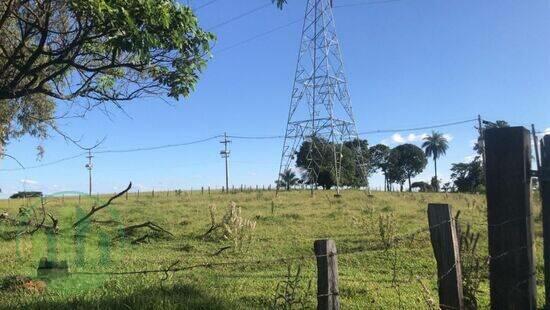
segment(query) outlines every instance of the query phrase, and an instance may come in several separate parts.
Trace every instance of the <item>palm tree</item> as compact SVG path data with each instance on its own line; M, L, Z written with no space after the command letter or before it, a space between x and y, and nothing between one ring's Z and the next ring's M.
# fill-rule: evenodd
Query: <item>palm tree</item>
M279 186L283 187L288 191L293 186L299 183L300 179L296 177L296 175L291 169L287 169L282 173L280 173L280 182Z
M440 156L445 155L447 150L449 146L448 144L448 140L441 132L432 131L431 135L424 137L424 142L422 145L425 151L426 157L432 157L434 161L435 173L435 179L438 180L437 175L437 160Z

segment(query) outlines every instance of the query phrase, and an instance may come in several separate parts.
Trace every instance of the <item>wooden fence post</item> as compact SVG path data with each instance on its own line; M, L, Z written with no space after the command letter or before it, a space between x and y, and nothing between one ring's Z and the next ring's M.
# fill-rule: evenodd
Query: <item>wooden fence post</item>
M211 193L211 189L209 185L208 187L208 195L212 194Z
M340 310L338 284L338 270L336 244L333 240L316 240L314 243L314 250L317 260L317 302L318 300L317 309L320 310Z
M533 243L534 238L533 221L531 214L530 197L531 147L529 131L522 127L510 127L489 129L485 131L486 177L486 187L488 222L488 237L490 261L490 296L492 309L536 309L536 285Z
M128 200L128 190L125 194L125 200Z
M545 305L550 307L550 135L546 135L541 141L541 171L539 171L539 188L541 196L543 220L544 257L544 268L545 290Z
M152 197L154 198L155 197L155 193L154 188L151 193Z
M437 263L438 275L439 302L441 309L464 309L462 277L458 238L455 222L452 217L451 207L447 204L428 204L428 219L430 230L431 241Z
M139 201L140 191L141 190L138 190L137 193L137 198Z

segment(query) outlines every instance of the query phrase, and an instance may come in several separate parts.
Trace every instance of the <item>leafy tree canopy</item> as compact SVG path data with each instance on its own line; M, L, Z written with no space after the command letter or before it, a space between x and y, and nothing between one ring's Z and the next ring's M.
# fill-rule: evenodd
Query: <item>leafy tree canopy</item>
M280 172L279 180L275 181L279 188L280 187L284 188L288 191L289 191L291 187L297 185L301 181L291 169L288 169L281 173Z
M369 150L369 156L371 171L374 173L380 170L384 173L388 168L389 162L389 157L391 149L386 145L382 144L378 144L373 146Z
M304 141L296 155L296 166L304 171L305 183L310 184L314 181L317 185L329 190L336 184L336 180L334 172L334 148L341 149L341 185L346 186L358 187L364 185L361 168L356 161L357 155L357 149L361 147L361 152L366 163L368 159L368 144L367 140L348 141L338 145L334 145L330 142L321 138L315 138L310 141ZM309 175L308 168L317 176L316 181L314 176ZM312 151L309 159L310 147ZM313 147L310 146L313 140Z
M474 192L483 190L484 176L483 169L481 164L481 160L477 159L469 163L458 163L452 164L451 171L451 177L458 192Z
M409 190L411 186L411 178L421 173L427 165L427 160L422 149L412 144L402 144L392 149L390 153L389 162L390 164L388 174L388 179L393 183L398 183L402 185L408 178L409 184Z
M3 0L0 4L0 143L5 144L11 139L27 133L39 137L46 137L48 126L54 126L55 114L59 117L66 117L69 112L81 115L94 107L111 103L119 107L123 102L146 95L165 95L175 98L189 95L206 63L214 36L200 28L197 18L189 7L178 4L175 0ZM60 111L60 102L66 102L66 110ZM79 108L79 112L74 112L75 106Z

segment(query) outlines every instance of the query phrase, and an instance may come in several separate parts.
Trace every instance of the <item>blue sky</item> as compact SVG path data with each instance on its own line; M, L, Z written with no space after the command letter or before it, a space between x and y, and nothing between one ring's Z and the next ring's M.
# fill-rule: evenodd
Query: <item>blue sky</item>
M357 125L360 131L423 126L474 118L479 114L488 120L504 119L515 125L529 126L533 122L541 132L550 127L550 2L543 0L494 0L480 1L403 0L337 8L335 14ZM296 23L231 49L226 48L303 17L306 0L289 0L290 4L282 11L267 7L213 30L218 37L212 58L195 92L187 99L177 102L160 98L146 98L127 104L125 113L113 109L110 116L98 111L81 120L62 121L61 128L89 145L107 136L101 149L121 149L187 142L220 134L255 136L283 134L287 114L302 24ZM224 181L223 161L218 154L222 146L216 139L205 143L153 151L117 154L99 154L95 157L94 192L114 192L133 180L136 190L192 188L203 186L221 186ZM65 190L87 191L86 159L81 157L43 168L20 171L0 171L1 197L23 189L41 190L50 193ZM282 140L235 140L231 143L230 176L231 184L272 184L278 170ZM450 163L463 161L472 154L471 147L476 134L472 123L439 129L451 137L450 149L439 165L441 177L448 178ZM218 1L197 11L202 25L207 29L260 6L270 0ZM36 140L26 137L7 146L7 152L16 157L26 166L36 165ZM82 152L54 135L44 143L46 150L43 164ZM421 135L430 130L366 135L371 144L384 142L393 145L409 141L419 144ZM416 179L427 181L434 172L431 161L426 171ZM0 162L0 169L17 168L16 163L6 158ZM335 5L365 4L360 0L335 0ZM381 186L381 176L372 176L373 186ZM208 1L190 1L196 7Z

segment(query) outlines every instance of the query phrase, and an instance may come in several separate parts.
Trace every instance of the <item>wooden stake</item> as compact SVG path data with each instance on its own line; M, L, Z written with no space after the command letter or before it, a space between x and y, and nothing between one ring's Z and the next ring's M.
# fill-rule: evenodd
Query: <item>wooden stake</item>
M314 243L314 251L317 258L317 302L318 300L317 309L320 310L338 310L340 307L339 301L338 280L338 273L337 254L335 242L332 240L316 240Z
M528 130L522 127L510 127L489 129L485 131L486 171L486 186L488 221L488 235L490 262L490 291L492 309L536 309L536 285L533 243L534 238L533 221L530 202L531 178L531 144Z
M462 278L458 238L455 222L452 217L452 211L450 206L446 204L428 204L428 220L430 228L430 233L431 241L437 263L438 273L439 302L442 309L464 309Z

